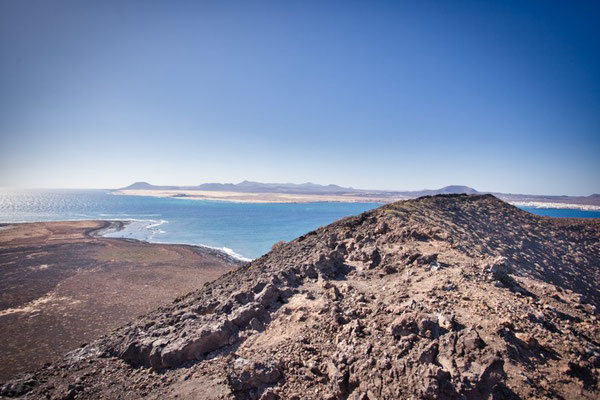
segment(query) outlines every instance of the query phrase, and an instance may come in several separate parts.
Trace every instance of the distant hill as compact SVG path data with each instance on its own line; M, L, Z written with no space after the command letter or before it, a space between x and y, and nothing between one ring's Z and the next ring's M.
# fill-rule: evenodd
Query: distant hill
M505 201L518 204L530 204L539 206L539 203L568 204L580 206L600 206L600 194L593 194L589 196L576 196L536 195L490 192L480 192L471 187L462 185L451 185L436 189L426 189L415 191L401 191L365 190L331 184L327 185L322 185L311 183L296 184L292 183L264 183L245 180L237 184L229 183L206 183L194 186L158 186L145 182L136 182L124 188L117 190L177 190L252 193L270 193L304 195L350 195L364 197L366 202L375 198L391 201L416 198L424 196L433 196L443 194L492 194Z
M309 183L296 184L292 183L264 183L245 180L237 184L227 183L206 183L194 186L161 186L153 185L147 182L136 182L126 187L117 190L192 190L215 191L232 191L246 193L262 193L266 192L275 193L314 194L332 194L355 193L386 193L414 198L428 195L449 194L475 194L480 192L470 187L458 185L454 185L432 190L428 189L417 191L398 191L364 190L351 188L332 184L324 185Z
M204 184L196 187L200 190L227 190L252 193L270 192L275 193L311 194L326 194L353 193L358 191L352 188L347 188L332 184L328 185L322 185L310 183L295 184L293 183L265 183L249 181L246 180L237 184L220 184L216 183Z
M172 190L170 189L175 190L179 188L180 187L174 186L159 186L153 185L147 182L136 182L126 187L118 189L121 190Z
M409 191L399 192L400 194L411 198L415 198L425 196L429 196L443 194L476 194L480 192L470 187L461 185L452 185L450 186L446 186L442 188L433 190Z
M331 184L329 185L322 185L310 183L295 184L293 183L264 183L245 180L237 184L227 183L206 183L194 186L156 186L146 182L137 182L118 190L191 190L214 191L230 191L246 193L278 193L301 194L333 194L358 193L363 191Z

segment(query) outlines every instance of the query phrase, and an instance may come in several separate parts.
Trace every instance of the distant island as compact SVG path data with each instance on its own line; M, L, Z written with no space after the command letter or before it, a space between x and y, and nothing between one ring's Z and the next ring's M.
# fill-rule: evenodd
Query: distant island
M367 202L390 203L395 201L442 194L491 194L514 205L544 208L574 208L588 210L600 210L600 194L593 194L589 196L568 196L519 194L492 192L480 192L473 188L461 185L452 185L437 189L429 189L414 191L394 191L358 189L331 184L327 185L322 185L311 183L296 184L292 183L264 183L245 180L237 184L229 183L206 183L194 186L159 186L144 182L136 182L126 187L114 190L115 194L182 198L204 200L215 200L239 202L274 203L309 202Z

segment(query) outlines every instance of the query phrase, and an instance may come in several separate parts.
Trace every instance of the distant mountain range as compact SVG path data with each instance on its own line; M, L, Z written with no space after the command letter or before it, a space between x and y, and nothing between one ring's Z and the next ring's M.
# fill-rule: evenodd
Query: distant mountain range
M311 183L296 184L292 183L264 183L245 180L237 184L227 183L206 183L194 186L158 186L145 182L136 182L126 187L118 189L122 191L127 190L172 190L253 193L271 193L317 195L350 195L370 197L375 196L382 198L396 199L403 198L407 199L440 194L481 194L490 193L503 200L514 203L544 203L600 206L600 194L593 194L589 196L572 196L538 195L517 194L493 192L480 192L473 188L467 186L457 185L446 186L439 189L430 189L415 191L393 191L356 189L332 184L328 185L322 185Z
M297 184L289 183L264 183L249 181L246 180L237 184L227 183L206 183L194 186L157 186L144 182L138 182L118 190L190 190L213 191L228 191L246 193L278 193L301 194L333 194L356 193L367 192L350 188L346 188L336 185L322 185L310 183Z
M430 190L429 189L417 191L402 191L396 192L410 198L414 198L431 195L448 194L476 194L480 192L472 188L467 186L457 185L452 185L450 186L446 186L442 188L438 189Z

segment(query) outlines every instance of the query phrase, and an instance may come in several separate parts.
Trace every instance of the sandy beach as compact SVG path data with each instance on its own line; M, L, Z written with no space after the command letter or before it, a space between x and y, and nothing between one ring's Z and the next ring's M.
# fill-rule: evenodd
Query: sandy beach
M178 190L158 190L129 189L112 192L118 195L127 195L182 198L196 200L213 200L252 203L299 203L322 202L368 202L387 203L399 200L403 200L407 198L401 195L393 196L387 196L380 193L342 194L298 194L276 193L253 193L222 191Z
M546 208L569 209L575 209L587 211L600 211L600 206L596 205L577 204L567 203L541 202L527 201L515 201L509 203L516 206L530 207L539 208Z

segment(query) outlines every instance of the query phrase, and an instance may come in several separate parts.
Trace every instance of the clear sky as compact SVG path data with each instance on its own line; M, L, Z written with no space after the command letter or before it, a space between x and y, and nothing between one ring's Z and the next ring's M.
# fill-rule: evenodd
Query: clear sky
M210 181L237 182L245 179L269 182L310 182L376 189L422 189L462 183L483 191L583 195L600 192L600 1L576 1L339 1L68 1L1 0L0 5L0 186L45 187L120 187L141 179L156 184L192 185Z

